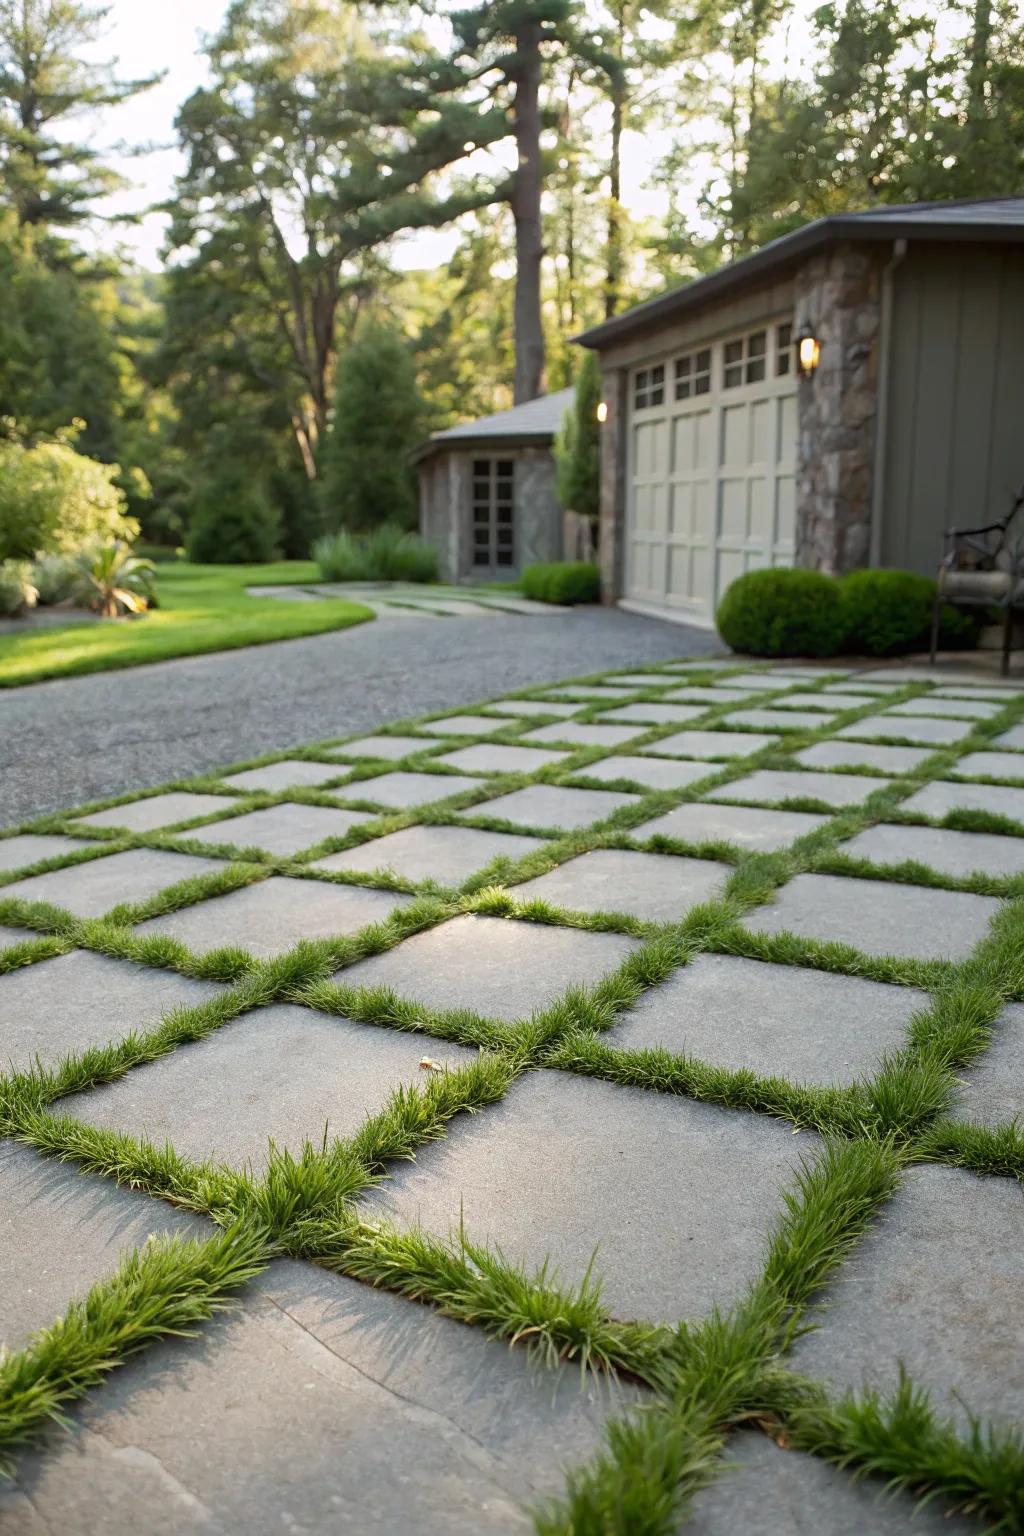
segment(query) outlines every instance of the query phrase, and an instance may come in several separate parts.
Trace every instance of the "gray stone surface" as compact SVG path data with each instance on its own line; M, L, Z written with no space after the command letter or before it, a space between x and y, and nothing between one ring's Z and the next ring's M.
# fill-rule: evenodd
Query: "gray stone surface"
M747 690L757 692L777 692L790 685L795 685L798 679L779 678L776 674L758 671L734 674L718 680L721 687L731 690Z
M772 933L788 930L804 938L844 942L870 954L962 961L985 935L1000 902L995 898L883 881L803 873L781 888L772 904L753 909L743 920L751 930Z
M833 1083L874 1075L880 1055L904 1044L907 1024L914 1012L929 1005L929 996L913 989L876 983L863 979L737 957L702 953L660 985L649 990L615 1028L608 1042L627 1048L658 1046L735 1070L751 1070L763 1076L783 1076L794 1082Z
M457 886L499 857L516 861L543 845L540 839L532 837L459 826L411 826L317 861L311 866L333 871L340 870L371 872L383 869L416 883L432 879L443 885Z
M651 789L668 790L683 788L700 779L715 773L716 768L708 763L625 755L613 755L579 770L580 777L609 781L629 779Z
M27 1147L0 1140L0 1344L14 1351L24 1346L31 1334L62 1317L71 1301L84 1296L91 1286L113 1274L123 1253L143 1245L151 1234L214 1235L212 1225L194 1214L183 1212L147 1195L118 1187L114 1181L80 1173L74 1166L47 1159ZM19 1529L13 1522L4 1527L5 1511L0 1501L0 1531L14 1533Z
M690 685L675 689L664 697L670 701L700 704L706 709L725 704L735 705L745 698L755 697L754 693L747 693L722 686L709 685L703 686Z
M948 666L941 662L936 666L928 665L883 666L868 669L858 676L858 680L903 686L909 683L925 683L933 685L944 685L984 683L988 686L998 686L998 680L991 672L955 666ZM1019 681L1007 679L1005 685L1009 692L1021 687Z
M207 825L193 835L212 845L236 846L240 848L257 847L277 857L289 857L329 838L342 838L353 828L372 819L372 813L351 811L321 806L284 802L277 805L247 813Z
M486 736L507 728L507 722L484 716L464 714L453 716L419 725L417 729L430 735L471 736Z
M326 1126L329 1138L352 1136L369 1114L382 1108L391 1089L423 1080L424 1039L284 1004L262 1008L236 1018L200 1041L184 1045L116 1081L61 1100L61 1110L84 1122L124 1132L162 1146L168 1140L185 1157L259 1167L265 1163L269 1140L297 1155L307 1139L320 1146ZM453 1068L475 1058L475 1052L430 1039L429 1056Z
M969 698L999 701L1003 705L1021 696L1019 691L1011 693L1007 686L993 686L974 684L962 684L937 687L931 697L944 698ZM1017 689L1021 687L1018 682Z
M690 656L687 660L669 662L665 669L674 672L697 672L727 670L735 670L742 665L737 657L730 655L714 654L710 653L702 657Z
M828 818L819 814L691 802L633 828L630 835L638 841L658 835L676 838L691 844L725 841L745 849L763 852L785 847L823 824Z
M0 1489L0 1536L52 1536L53 1532L159 1536L338 1536L342 1532L371 1536L531 1536L530 1506L563 1492L565 1473L597 1453L606 1417L620 1415L640 1394L582 1377L573 1364L553 1372L531 1364L529 1357L418 1304L311 1266L280 1260L246 1289L237 1308L203 1326L198 1338L163 1341L124 1365L80 1408L70 1431L20 1460L16 1481Z
M608 677L606 684L628 686L632 688L660 688L672 685L677 679L669 672L640 672L638 673L616 674Z
M930 750L918 747L891 746L852 742L833 739L814 743L795 754L794 761L813 768L850 767L865 767L878 770L887 774L901 774L912 771L931 755Z
M237 946L262 959L287 952L301 940L323 939L354 933L369 924L379 922L412 899L406 895L369 888L278 876L146 921L137 930L140 934L159 933L178 939L199 954L224 946Z
M991 743L993 747L1024 751L1024 724L1019 724L993 738Z
M537 699L498 700L487 707L504 715L529 717L533 716L556 715L562 717L570 717L579 713L582 708L578 705Z
M367 1204L405 1224L418 1224L445 1237L463 1221L469 1238L498 1245L508 1258L536 1268L548 1258L566 1283L578 1283L593 1258L605 1305L613 1316L673 1322L705 1315L714 1303L728 1308L761 1270L765 1240L802 1153L816 1150L818 1138L766 1117L729 1111L682 1098L541 1070L517 1081L500 1104L452 1126L446 1139L421 1150L415 1164L396 1165L393 1178L375 1191Z
M155 969L85 951L75 951L0 975L0 1069L30 1070L36 1057L47 1067L54 1067L65 1055L76 1055L89 1046L101 1046L133 1032L144 1033L175 1008L202 1003L222 989L217 984L187 978L169 970Z
M617 723L648 722L654 724L682 723L700 716L705 711L698 706L675 703L657 702L628 704L607 712L602 718L607 721Z
M124 902L136 903L150 898L165 889L187 879L210 873L222 866L217 860L156 849L139 848L97 858L70 868L51 871L9 884L3 888L4 896L50 903L68 910L78 917L98 917Z
M543 767L564 761L567 753L534 747L478 743L444 755L438 761L467 773L488 774L513 773L532 773Z
M712 730L686 730L657 741L645 750L658 755L713 760L749 756L778 741L778 736L748 732L731 732Z
M648 727L638 724L634 726L571 721L564 723L554 723L532 730L521 738L524 744L533 745L560 744L565 743L591 747L617 747L645 732Z
M835 806L859 805L872 793L887 786L891 780L862 775L776 770L760 770L744 778L733 781L709 792L707 798L711 800L777 802L793 799L810 798Z
M882 683L872 680L864 681L860 675L851 675L841 682L831 683L824 685L824 691L828 693L848 691L853 693L874 696L878 696L900 691L903 685L899 683Z
M407 735L382 735L374 734L347 743L341 746L330 749L336 756L343 758L370 758L399 760L416 752L440 752L446 744L432 739Z
M962 1071L952 1114L954 1118L992 1127L1004 1126L1013 1120L1024 1120L1024 1004L1009 1004L993 1027L992 1042L984 1054Z
M623 850L593 850L566 862L546 874L511 888L516 899L542 898L561 908L586 912L605 911L623 912L656 922L679 921L693 906L717 896L731 873L731 867L709 861Z
M1003 1424L1017 1424L1024 1415L1024 1355L1020 1348L1020 1299L1024 1285L1024 1248L1009 1235L1019 1233L1024 1210L1024 1193L1017 1181L938 1166L919 1166L906 1170L901 1188L882 1211L829 1287L820 1310L809 1319L821 1325L799 1342L792 1357L795 1367L838 1388L874 1387L888 1393L896 1389L900 1362L916 1385L929 1389L939 1414L953 1416L963 1429L968 1411Z
M143 832L172 826L230 808L231 800L223 795L186 792L172 792L128 803L92 813L80 818L83 825L126 829L133 832Z
M902 809L937 818L958 810L982 811L1024 822L1024 788L977 784L966 782L935 781L918 790L903 803Z
M786 666L780 664L768 669L765 675L781 679L783 682L802 681L815 681L827 678L835 680L845 678L848 674L847 668L839 666L802 664ZM843 686L840 681L837 686Z
M947 829L881 823L866 829L840 847L840 851L875 863L893 865L913 860L948 875L960 878L979 871L990 876L1013 875L1024 872L1024 838L958 831Z
M966 754L958 760L947 774L967 778L987 778L1013 780L1024 782L1024 755L1019 755L1009 752L979 751Z
M455 774L429 774L410 771L395 771L359 781L346 787L342 798L372 802L389 808L400 809L412 808L421 804L432 804L480 787L478 780Z
M1000 712L1002 705L990 701L945 698L934 695L925 695L894 705L889 712L893 716L916 716L942 718L987 719Z
M0 871L7 872L26 867L50 858L63 857L73 853L82 851L83 845L82 841L56 834L22 834L0 840Z
M30 930L13 928L5 925L0 925L0 951L9 948L40 936Z
M287 760L248 770L222 779L224 784L240 791L259 791L275 793L294 787L316 787L342 779L347 771L346 765L337 763L327 764L304 760Z
M637 691L636 687L599 684L569 684L553 688L550 692L552 698L581 700L589 702L597 702L628 697Z
M627 792L589 789L538 784L513 791L465 811L463 815L495 817L526 827L549 828L566 831L579 829L604 820L620 807L635 803L640 797Z
M776 708L752 708L733 711L727 718L728 725L741 725L768 730L796 731L821 729L836 718L834 714L821 710L807 711L780 707Z
M784 696L773 702L773 708L786 709L796 708L804 710L831 710L835 711L865 707L871 701L854 693L834 691L828 693L799 691Z
M388 952L368 958L338 973L336 979L347 985L392 987L398 994L434 1009L467 1008L486 1016L511 1020L523 1018L557 1000L570 986L591 985L618 967L640 942L624 935L550 926L468 914L453 919L406 940Z
M837 734L839 738L857 740L888 739L930 744L938 746L951 744L963 739L974 729L970 722L919 717L914 718L892 714L867 716L842 728Z

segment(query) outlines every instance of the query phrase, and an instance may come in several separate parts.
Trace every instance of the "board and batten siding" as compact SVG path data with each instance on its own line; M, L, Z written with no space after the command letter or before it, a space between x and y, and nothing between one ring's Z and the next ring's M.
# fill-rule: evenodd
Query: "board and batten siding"
M977 526L1007 515L1016 489L1024 483L1024 250L1014 245L912 247L896 272L888 362L888 396L879 564L934 575L941 554L944 529Z

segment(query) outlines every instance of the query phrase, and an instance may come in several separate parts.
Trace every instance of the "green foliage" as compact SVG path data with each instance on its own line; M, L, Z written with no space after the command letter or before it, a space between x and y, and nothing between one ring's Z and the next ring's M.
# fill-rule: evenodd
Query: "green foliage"
M72 588L73 594L79 602L97 611L104 617L115 617L123 613L142 614L155 598L154 580L155 566L147 559L136 557L127 543L116 541L95 543L86 547L76 558Z
M72 595L75 579L75 564L74 557L61 554L42 555L32 566L32 580L38 590L38 600L41 605L50 605L64 601Z
M25 562L7 560L0 563L0 617L17 617L27 608L35 606L39 594L31 579L31 567Z
M132 540L138 534L138 524L126 514L126 498L116 482L120 466L102 464L75 451L68 440L36 444L32 449L17 441L0 444L0 558L30 559L42 552L72 553L93 538Z
M846 644L853 653L873 655L888 655L912 649L922 642L930 626L935 590L935 580L915 573L891 569L871 569L852 572L840 582L840 598Z
M596 521L599 510L600 476L600 429L596 415L601 393L601 376L597 353L587 350L577 376L575 401L566 414L554 445L556 492L562 507Z
M379 580L419 582L435 582L439 575L439 560L436 548L393 524L386 523L364 534L352 534L346 528L331 536L324 536L314 544L313 555L323 579L334 581L362 581Z
M551 562L528 565L523 571L521 580L522 590L526 596L538 601L560 604L594 603L600 601L600 575L597 566L586 562Z
M719 605L715 620L722 639L736 652L760 656L832 656L840 650L843 637L843 624L838 585L834 579L819 572L795 568L760 569L746 573L729 586Z
M280 517L270 502L263 486L239 459L229 458L213 464L201 481L190 518L187 543L188 559L196 563L225 564L263 563L274 560L279 552Z

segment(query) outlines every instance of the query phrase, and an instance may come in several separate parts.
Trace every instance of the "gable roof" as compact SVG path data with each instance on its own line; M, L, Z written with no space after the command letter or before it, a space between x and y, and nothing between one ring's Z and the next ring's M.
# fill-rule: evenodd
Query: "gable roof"
M583 346L599 349L626 335L663 322L757 279L775 275L783 268L840 241L885 241L921 239L936 241L1024 241L1024 197L1007 197L884 206L821 218L776 239L748 255L660 295L590 329L575 338Z
M575 389L572 387L541 396L504 411L466 422L433 434L417 450L416 457L421 458L449 446L501 443L540 446L551 443L562 424L563 417L574 401Z

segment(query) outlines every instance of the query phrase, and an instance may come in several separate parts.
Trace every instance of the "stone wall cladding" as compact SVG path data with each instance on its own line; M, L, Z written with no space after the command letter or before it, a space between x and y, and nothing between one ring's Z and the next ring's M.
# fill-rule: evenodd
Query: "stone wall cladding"
M602 375L602 398L607 406L607 417L601 428L600 449L599 558L602 598L605 603L615 602L623 593L625 495L627 459L628 369L622 368L604 368Z

